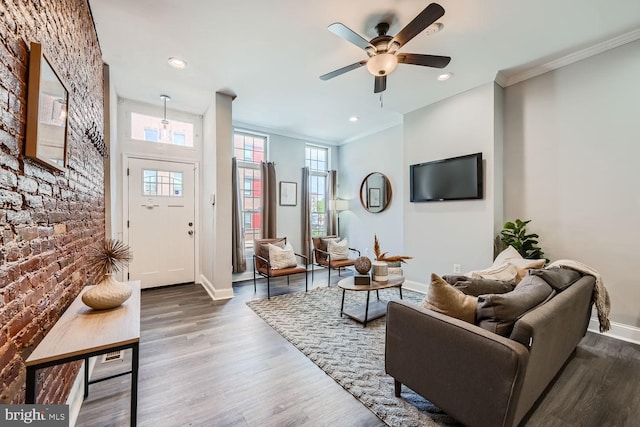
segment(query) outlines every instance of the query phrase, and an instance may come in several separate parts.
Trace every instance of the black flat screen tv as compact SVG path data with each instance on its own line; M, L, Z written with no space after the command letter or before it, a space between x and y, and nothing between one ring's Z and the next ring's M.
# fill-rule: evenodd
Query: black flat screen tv
M477 199L483 199L483 185L482 152L468 155L439 160L418 164L410 165L410 202L416 202Z

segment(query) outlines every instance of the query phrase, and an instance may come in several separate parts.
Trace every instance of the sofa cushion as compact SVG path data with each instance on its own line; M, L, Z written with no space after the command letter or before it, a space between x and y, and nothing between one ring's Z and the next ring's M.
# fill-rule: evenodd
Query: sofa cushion
M292 246L288 243L282 248L272 244L268 244L269 256L270 264L272 269L283 269L291 267L295 267L297 264L296 258Z
M530 269L539 269L543 267L546 261L545 259L528 259L520 258L522 259L512 258L506 262L516 267L517 272L516 283L520 282L527 274Z
M477 297L484 294L500 294L512 291L514 289L515 283L513 282L488 279L469 279L455 282L452 286L459 290L465 294Z
M502 294L492 294L482 295L478 297L476 318L477 317L477 325L491 332L508 337L511 333L513 326L517 319L533 308L545 302L555 294L551 286L539 276L532 275L528 275L517 285L513 291Z
M559 292L563 291L582 277L581 273L573 269L552 267L547 269L533 269L529 270L529 274L538 276L545 280L552 288Z
M337 239L328 241L327 247L327 251L331 257L331 261L338 260L343 260L348 258L349 250L348 241L346 237L340 241L337 241Z
M470 323L474 323L476 312L477 298L466 295L459 290L451 286L436 274L431 274L431 282L422 303L423 307L453 317L463 320Z
M516 280L518 273L517 268L511 264L507 263L497 266L493 266L483 270L478 270L467 273L468 277L480 279L481 278L504 281L512 281Z
M509 246L504 250L499 254L498 254L493 263L492 266L495 267L505 264L508 260L513 259L521 259L523 258L517 250L513 246Z

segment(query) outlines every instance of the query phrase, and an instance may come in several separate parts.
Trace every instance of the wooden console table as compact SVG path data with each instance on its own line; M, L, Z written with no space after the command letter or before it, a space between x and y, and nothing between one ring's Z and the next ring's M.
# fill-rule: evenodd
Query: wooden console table
M38 369L79 360L85 360L84 397L88 397L88 385L124 375L131 374L131 395L130 424L135 427L137 420L137 391L139 356L140 326L140 281L131 281L132 295L124 304L117 308L106 310L94 310L86 306L81 299L81 295L91 287L85 287L29 357L26 361L27 372L26 381L26 404L36 404L36 373ZM132 348L132 370L89 381L88 358L111 352L122 350Z

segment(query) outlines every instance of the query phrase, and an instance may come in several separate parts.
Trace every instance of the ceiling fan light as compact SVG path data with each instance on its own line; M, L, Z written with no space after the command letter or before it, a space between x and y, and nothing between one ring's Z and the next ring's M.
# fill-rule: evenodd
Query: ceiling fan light
M388 53L382 53L384 54L379 54L369 59L367 63L367 68L372 75L377 76L385 76L391 73L396 67L398 63L398 59L395 55Z

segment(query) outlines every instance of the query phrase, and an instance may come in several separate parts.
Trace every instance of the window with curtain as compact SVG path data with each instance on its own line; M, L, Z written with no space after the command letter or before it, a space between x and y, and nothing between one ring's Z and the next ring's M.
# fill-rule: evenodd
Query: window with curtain
M310 204L311 230L312 236L319 236L326 235L327 230L325 205L327 201L326 198L326 183L329 166L329 148L311 145L306 145L305 158L306 166L309 167L309 192Z
M239 131L234 131L234 155L237 160L239 179L242 190L242 214L245 230L245 244L247 248L253 248L253 239L261 239L261 178L260 163L266 160L266 149L268 141L268 136Z

